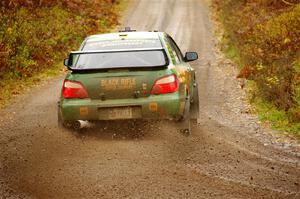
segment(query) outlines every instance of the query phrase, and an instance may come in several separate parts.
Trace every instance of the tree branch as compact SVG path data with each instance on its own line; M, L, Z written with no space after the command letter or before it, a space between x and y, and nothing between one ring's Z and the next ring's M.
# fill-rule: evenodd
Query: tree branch
M282 0L282 2L288 5L296 5L293 3L289 2L286 0Z

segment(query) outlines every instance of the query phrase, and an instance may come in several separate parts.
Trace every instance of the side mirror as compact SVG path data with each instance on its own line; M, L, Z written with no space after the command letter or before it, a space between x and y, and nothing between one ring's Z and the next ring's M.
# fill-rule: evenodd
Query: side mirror
M66 58L65 60L64 58L64 65L68 67L70 66L69 59L70 58Z
M195 52L186 52L184 59L187 63L188 62L193 61L198 59L198 54Z

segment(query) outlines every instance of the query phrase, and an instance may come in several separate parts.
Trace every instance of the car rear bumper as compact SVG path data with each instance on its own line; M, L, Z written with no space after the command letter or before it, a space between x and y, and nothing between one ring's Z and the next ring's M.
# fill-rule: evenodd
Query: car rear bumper
M156 95L152 95L146 98L128 99L101 100L83 99L62 99L59 104L59 111L61 111L61 114L64 121L87 120L95 121L98 120L105 120L128 119L170 119L177 118L182 116L185 104L185 97L180 97L179 93L171 93L173 94ZM130 112L130 116L125 116L121 114L117 117L112 116L115 111L121 109L126 111L129 106Z

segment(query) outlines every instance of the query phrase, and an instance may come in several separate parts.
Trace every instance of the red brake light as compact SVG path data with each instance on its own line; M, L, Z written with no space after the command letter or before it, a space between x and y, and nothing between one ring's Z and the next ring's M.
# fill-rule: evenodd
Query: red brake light
M62 91L62 96L65 98L69 99L74 98L78 98L82 99L84 98L88 98L88 95L85 89L81 83L79 82L72 81L68 80L65 80L63 84Z
M155 82L151 92L151 94L157 95L160 94L172 93L177 91L178 87L178 81L175 74L167 76L166 76L159 79Z

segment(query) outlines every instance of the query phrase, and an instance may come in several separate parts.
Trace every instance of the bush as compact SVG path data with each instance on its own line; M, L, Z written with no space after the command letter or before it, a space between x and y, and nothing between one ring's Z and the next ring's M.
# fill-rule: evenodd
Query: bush
M239 58L238 62L241 66L241 71L238 77L247 78L254 81L257 89L253 94L257 97L277 107L279 111L284 111L289 119L290 123L300 123L299 113L300 107L300 13L300 5L299 0L214 0L214 4L221 16L227 35L229 46L234 46L238 55L234 56Z
M77 48L84 37L90 34L105 32L114 25L117 25L117 14L114 8L120 1L112 0L98 0L90 1L68 0L5 0L0 3L0 79L4 78L9 79L29 77L36 73L52 67L65 56L68 51Z

